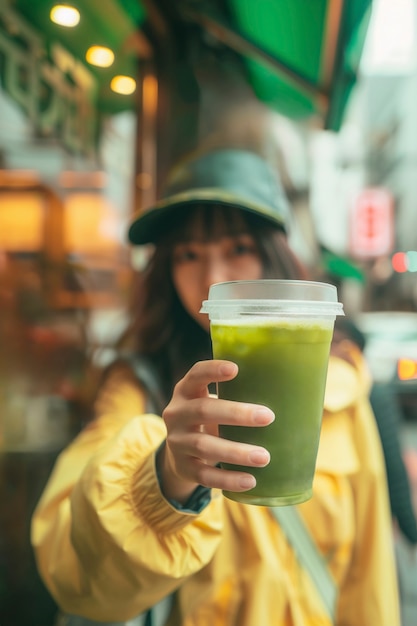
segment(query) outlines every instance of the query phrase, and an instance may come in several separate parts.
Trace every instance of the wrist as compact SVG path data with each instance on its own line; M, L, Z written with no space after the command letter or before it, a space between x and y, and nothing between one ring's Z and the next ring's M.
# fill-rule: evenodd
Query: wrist
M183 506L190 498L197 487L199 487L198 483L184 480L177 476L169 461L169 455L165 441L160 447L156 454L156 469L159 482L160 488L165 498L170 501L174 501Z

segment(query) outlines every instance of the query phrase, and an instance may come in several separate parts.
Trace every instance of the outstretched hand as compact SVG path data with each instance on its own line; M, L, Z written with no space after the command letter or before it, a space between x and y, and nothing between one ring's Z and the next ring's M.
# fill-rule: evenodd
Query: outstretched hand
M254 476L246 472L221 469L218 464L222 462L250 467L264 467L270 462L270 456L267 450L258 446L230 441L219 437L218 430L219 424L253 427L269 425L274 419L274 413L265 406L219 399L210 395L208 388L210 383L227 381L235 378L238 372L238 366L230 361L218 360L209 360L196 363L176 385L172 398L162 415L167 427L167 439L158 459L162 487L165 497L184 503L198 485L238 492L246 491L254 487L256 483Z

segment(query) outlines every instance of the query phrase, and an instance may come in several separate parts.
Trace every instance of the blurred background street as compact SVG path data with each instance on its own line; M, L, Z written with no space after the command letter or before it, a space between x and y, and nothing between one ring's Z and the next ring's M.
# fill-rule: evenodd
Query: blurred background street
M50 0L0 0L0 403L0 626L54 626L58 609L38 577L29 540L30 517L57 456L91 417L91 400L100 371L115 355L114 343L125 326L131 277L145 265L150 250L126 246L126 226L133 213L146 207L157 197L171 164L193 150L222 145L247 147L263 154L279 172L292 207L290 242L315 277L336 284L347 315L359 325L367 340L365 353L374 380L392 385L402 410L397 429L417 515L417 8L417 0L223 0L194 2L190 0L75 0L61 6ZM404 626L417 626L417 553L399 531L393 519L393 536L397 557Z

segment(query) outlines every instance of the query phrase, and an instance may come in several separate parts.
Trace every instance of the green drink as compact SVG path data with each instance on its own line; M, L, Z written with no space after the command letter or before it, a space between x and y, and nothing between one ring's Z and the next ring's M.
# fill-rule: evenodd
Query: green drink
M239 366L239 374L234 380L219 384L218 389L219 398L266 405L276 414L276 420L267 427L255 428L224 425L220 427L220 435L225 438L265 447L271 453L271 463L263 468L252 468L224 465L227 469L248 471L254 475L257 481L256 487L248 492L238 493L225 492L226 496L232 499L253 504L292 504L307 500L311 495L320 431L329 352L333 329L333 322L328 322L323 325L267 322L263 325L221 325L213 323L211 329L214 358L231 360Z
M202 312L209 313L214 358L233 361L240 367L236 379L218 384L218 396L224 399L265 405L275 413L275 422L265 427L249 427L220 425L220 436L230 440L262 446L270 452L271 460L267 467L259 468L222 464L225 469L245 471L254 475L258 484L247 492L223 492L226 497L243 503L274 506L295 504L310 499L320 435L328 361L335 316L343 313L341 304L337 302L336 288L331 285L304 281L261 280L220 283L211 287L208 300L203 303Z

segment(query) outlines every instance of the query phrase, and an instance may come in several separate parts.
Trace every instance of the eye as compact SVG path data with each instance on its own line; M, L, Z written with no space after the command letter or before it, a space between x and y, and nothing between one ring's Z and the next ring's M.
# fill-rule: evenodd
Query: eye
M196 260L198 256L196 251L192 247L188 245L179 245L174 249L173 259L174 263L184 263L191 262Z
M241 243L235 245L234 250L235 254L241 255L245 254L250 253L253 251L253 247L249 246L249 245Z
M257 253L257 249L255 244L253 240L250 236L246 236L238 239L233 243L232 253L237 256L246 255L251 255Z

